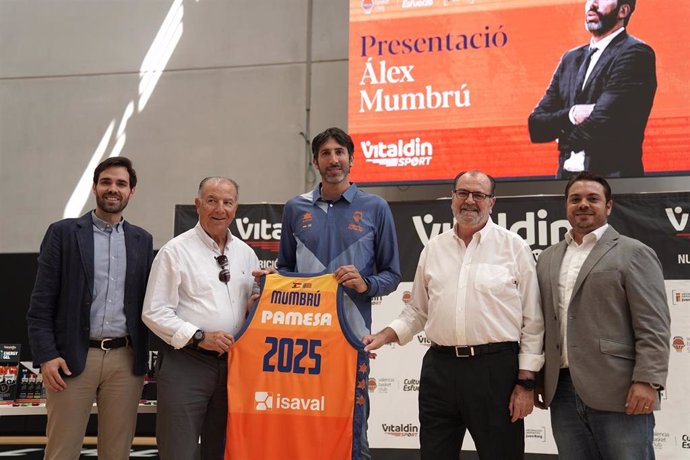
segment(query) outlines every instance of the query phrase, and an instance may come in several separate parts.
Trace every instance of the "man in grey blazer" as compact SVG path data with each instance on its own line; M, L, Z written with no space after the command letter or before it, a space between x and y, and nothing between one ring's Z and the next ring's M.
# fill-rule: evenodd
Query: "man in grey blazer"
M551 421L560 459L653 459L654 409L659 409L659 392L665 385L668 369L670 332L670 320L661 265L653 250L640 242L621 235L606 222L613 205L610 186L605 179L584 171L570 179L565 190L567 218L572 227L563 241L545 250L539 257L537 268L545 326L545 363L535 396L537 407L551 407Z

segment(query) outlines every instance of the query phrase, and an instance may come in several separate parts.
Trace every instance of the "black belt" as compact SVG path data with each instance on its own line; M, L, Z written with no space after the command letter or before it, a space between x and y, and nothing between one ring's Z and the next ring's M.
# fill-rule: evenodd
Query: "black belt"
M431 348L433 350L440 353L449 354L459 358L468 358L505 351L512 351L516 354L519 350L518 342L501 342L499 343L493 343L469 346L443 346L432 343Z
M213 357L217 359L226 359L227 357L226 353L220 354L216 351L208 350L200 348L194 347L192 345L188 345L184 347L184 348L197 352L201 354Z
M112 338L106 338L98 340L89 339L89 347L94 348L99 348L105 351L118 348L124 347L129 345L130 341L129 335L124 337Z

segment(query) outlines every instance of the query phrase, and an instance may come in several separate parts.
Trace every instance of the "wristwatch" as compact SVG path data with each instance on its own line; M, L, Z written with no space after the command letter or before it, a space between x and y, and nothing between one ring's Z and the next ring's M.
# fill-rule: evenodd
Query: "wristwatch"
M201 330L197 330L192 337L192 345L195 349L199 347L199 343L203 341L205 337L205 333Z
M534 379L516 379L516 384L521 386L528 390L534 390L536 386L536 383Z

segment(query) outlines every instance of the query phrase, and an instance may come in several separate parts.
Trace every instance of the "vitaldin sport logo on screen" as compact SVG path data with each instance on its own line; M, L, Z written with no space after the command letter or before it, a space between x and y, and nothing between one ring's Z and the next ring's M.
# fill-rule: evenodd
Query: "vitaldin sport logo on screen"
M408 167L429 166L433 157L433 145L429 142L423 141L420 137L408 139L398 139L392 143L385 143L380 141L376 143L369 140L363 141L360 144L366 162L387 167Z

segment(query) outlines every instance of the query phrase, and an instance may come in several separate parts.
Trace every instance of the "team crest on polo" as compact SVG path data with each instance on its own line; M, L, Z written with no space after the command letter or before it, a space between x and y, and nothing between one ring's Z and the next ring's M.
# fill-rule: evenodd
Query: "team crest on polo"
M302 228L307 228L311 227L313 218L311 213L309 212L305 212L302 219Z
M363 219L363 215L362 211L359 211L359 210L354 212L352 218L354 222L348 225L348 229L353 230L358 232L362 232L364 231L364 227L360 225L359 225Z

